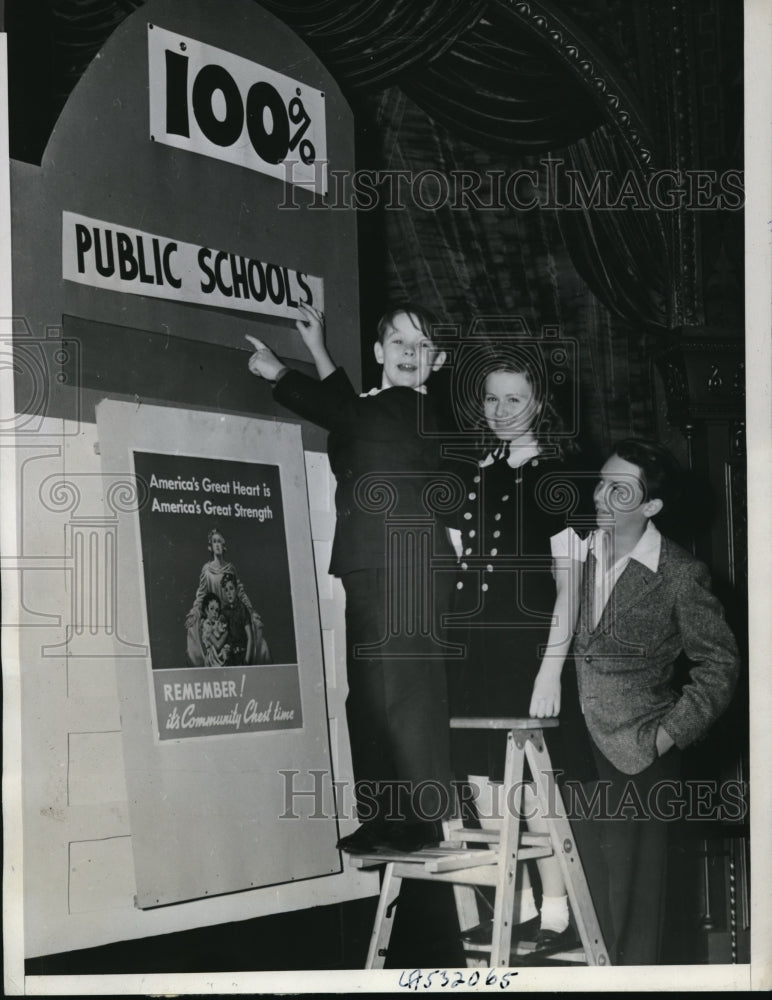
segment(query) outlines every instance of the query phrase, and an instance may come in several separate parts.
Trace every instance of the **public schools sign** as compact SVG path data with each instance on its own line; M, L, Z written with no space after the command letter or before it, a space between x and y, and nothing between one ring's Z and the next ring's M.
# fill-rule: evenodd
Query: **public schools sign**
M62 262L64 279L93 287L120 292L296 319L298 303L310 303L323 310L323 280L292 269L286 265L261 261L225 250L183 242L175 239L64 211L62 215Z
M151 140L251 169L326 194L326 153L325 94L290 77L223 50L148 23L149 119Z

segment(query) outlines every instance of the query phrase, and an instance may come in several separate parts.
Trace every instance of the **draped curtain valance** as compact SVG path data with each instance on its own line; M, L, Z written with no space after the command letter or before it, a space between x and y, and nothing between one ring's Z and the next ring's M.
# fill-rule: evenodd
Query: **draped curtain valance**
M263 0L262 4L300 33L333 71L354 102L358 93L396 83L430 115L466 141L532 152L562 147L602 123L602 113L542 40L532 35L511 15L510 4L485 0L438 0L420 5L408 0L377 4L366 0L326 0L322 3L304 5L283 0Z

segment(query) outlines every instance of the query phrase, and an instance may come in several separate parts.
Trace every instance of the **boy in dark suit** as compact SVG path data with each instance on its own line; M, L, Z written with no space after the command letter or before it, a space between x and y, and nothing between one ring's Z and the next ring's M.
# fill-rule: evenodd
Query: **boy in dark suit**
M601 789L609 794L602 800L605 817L593 816L607 872L599 872L588 865L588 875L602 925L606 914L611 924L602 927L612 960L619 964L656 964L664 899L667 826L659 793L675 790L680 772L680 750L702 737L730 703L739 670L738 650L719 603L710 590L708 568L659 532L652 520L670 499L679 473L674 459L662 445L630 438L617 444L601 470L594 497L599 527L588 540L578 628L573 647L583 717L590 735ZM689 676L679 694L673 687L675 662L682 652L690 662Z
M316 365L319 381L287 367L262 342L249 338L257 349L250 359L249 370L274 383L274 398L293 412L329 430L328 454L336 480L336 526L329 572L341 578L346 595L347 668L349 691L346 708L361 821L375 807L375 815L338 844L342 850L369 850L383 846L411 851L439 839L437 820L450 813L450 764L446 677L434 627L426 633L426 604L434 626L444 603L431 579L431 555L453 555L444 527L434 525L425 497L440 468L435 416L425 394L427 377L444 363L445 355L432 340L431 317L417 306L405 305L388 311L379 322L374 354L383 371L380 389L358 396L343 370L334 365L325 347L322 314L303 304L297 327ZM428 552L419 545L411 557L387 552L387 517L402 517L429 528ZM406 784L407 793L393 803L396 782ZM401 603L412 593L407 607Z

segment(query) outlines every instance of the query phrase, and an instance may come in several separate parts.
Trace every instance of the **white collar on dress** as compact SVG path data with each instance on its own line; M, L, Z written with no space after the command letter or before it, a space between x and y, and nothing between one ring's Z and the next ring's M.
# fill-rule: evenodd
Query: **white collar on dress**
M538 444L534 444L522 446L510 445L509 454L506 460L508 465L514 469L520 468L528 461L539 457L540 453ZM480 467L486 467L495 461L494 453L490 452L487 456L478 463Z

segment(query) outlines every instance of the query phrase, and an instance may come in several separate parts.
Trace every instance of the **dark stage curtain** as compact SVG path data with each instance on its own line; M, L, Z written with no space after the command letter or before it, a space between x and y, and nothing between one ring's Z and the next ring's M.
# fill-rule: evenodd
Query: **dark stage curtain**
M386 85L415 64L430 62L455 42L457 38L478 20L488 0L431 0L421 3L410 0L392 0L386 3L369 0L324 0L304 4L301 0L260 0L260 5L284 21L303 37L337 78L345 90L375 88Z
M614 315L628 322L648 327L665 328L672 319L671 301L667 291L670 257L670 249L661 213L647 203L647 180L616 135L604 126L565 149L567 168L578 172L587 191L598 177L608 176L609 205L594 208L580 203L559 211L559 224L570 255L580 273L594 293ZM576 202L576 188L559 183L561 203Z
M507 0L440 0L418 5L414 0L398 0L380 4L365 0L335 0L306 4L284 0L260 0L262 5L295 29L322 58L355 102L359 93L396 83L435 120L444 124L466 141L492 144L503 149L537 151L563 146L593 129L603 120L599 109L547 45L512 18Z
M379 139L381 169L416 177L430 165L438 174L450 177L466 174L481 179L475 195L480 207L459 207L450 196L435 208L428 208L406 188L400 211L360 212L360 239L363 339L366 384L372 384L378 376L369 345L378 315L390 299L422 302L466 336L476 323L476 332L513 330L521 316L533 337L549 326L574 343L576 367L561 393L563 408L575 412L586 443L604 451L615 438L653 433L653 404L649 368L652 334L639 322L622 319L593 292L561 233L561 217L569 213L536 207L524 212L496 195L496 176L511 174L513 161L505 155L462 140L433 120L397 86L376 95L366 109ZM544 176L542 156L521 154L516 167ZM435 196L438 187L428 177L424 191L427 200Z
M529 154L553 152L565 159L566 167L579 175L587 192L601 173L609 174L609 190L616 196L626 185L645 190L648 167L611 120L608 110L620 97L589 83L577 55L574 68L518 17L510 0L491 0L487 3L430 3L418 6L410 0L386 4L333 0L311 5L278 0L262 0L263 5L296 29L321 56L360 107L370 92L394 83L427 114L429 130L437 123L461 141L498 154L509 170L522 167ZM614 316L637 327L662 328L674 323L668 286L669 247L665 227L655 207L641 211L624 203L612 209L581 205L557 211L560 229L572 262L594 294ZM563 42L568 43L574 30L581 45L590 45L579 28L573 28L559 4L541 4L545 10L554 9ZM466 265L500 273L501 263L477 241L481 258ZM443 161L429 156L414 169L443 169ZM559 201L564 206L574 193L561 186ZM643 121L634 126L645 134ZM459 219L451 228L463 227ZM389 143L382 143L388 157Z
M589 133L603 121L602 112L552 51L537 38L531 37L522 25L503 15L501 5L489 5L484 16L438 58L400 78L399 83L403 90L434 119L468 142L515 153L548 151L564 146Z

